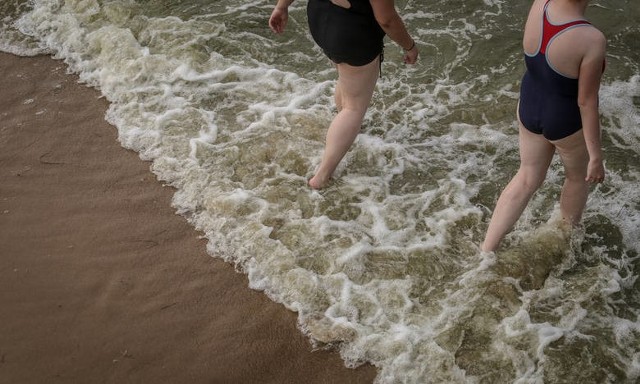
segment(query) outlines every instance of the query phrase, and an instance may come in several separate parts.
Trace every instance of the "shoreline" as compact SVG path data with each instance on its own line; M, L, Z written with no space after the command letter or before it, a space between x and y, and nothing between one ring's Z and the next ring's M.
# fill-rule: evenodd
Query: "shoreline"
M372 383L377 369L367 364L355 369L346 368L337 350L313 350L309 341L296 326L296 314L248 287L248 279L230 264L205 252L206 240L170 206L175 189L163 186L136 153L120 146L115 128L103 119L109 103L96 90L79 83L77 76L66 73L66 64L48 56L22 57L0 52L0 65L4 78L0 94L0 320L0 377L12 383L73 382L307 383Z

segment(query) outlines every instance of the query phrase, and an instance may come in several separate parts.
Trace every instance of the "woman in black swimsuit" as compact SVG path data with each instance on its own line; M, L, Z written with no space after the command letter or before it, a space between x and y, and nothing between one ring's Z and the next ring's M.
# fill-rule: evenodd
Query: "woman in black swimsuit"
M315 41L329 58L335 63L338 71L338 79L335 91L335 99L338 112L327 132L325 149L320 166L313 177L309 181L309 186L315 189L320 189L326 186L336 168L358 135L366 111L370 103L379 74L383 48L383 39L386 34L405 50L404 63L414 64L419 56L416 44L407 31L404 23L396 11L393 0L308 0L307 12L310 31ZM288 19L288 8L294 0L278 0L269 20L269 26L276 33L283 33Z

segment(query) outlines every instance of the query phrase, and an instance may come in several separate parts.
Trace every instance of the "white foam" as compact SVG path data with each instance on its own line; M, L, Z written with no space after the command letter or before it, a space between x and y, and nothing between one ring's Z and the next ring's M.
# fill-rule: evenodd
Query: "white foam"
M637 251L638 213L637 163L630 163L630 172L611 171L607 186L593 192L585 217L589 221L603 214L622 235L622 257L586 234L570 248L557 251L552 223L540 235L532 232L554 212L562 172L558 162L551 168L548 185L537 194L512 235L512 254L479 253L477 246L486 226L488 209L517 165L517 133L514 120L519 65L514 64L515 50L500 58L478 57L477 44L491 44L495 21L507 23L504 1L484 1L488 8L469 12L459 9L414 10L415 3L405 5L425 50L419 66L404 68L390 47L362 133L336 173L337 183L322 191L310 191L305 183L321 157L325 131L333 116L334 71L317 69L323 61L303 25L304 5L291 7L291 30L275 44L268 31L245 30L237 25L253 25L255 1L206 4L221 13L182 18L141 16L135 2L75 1L58 7L56 1L42 0L16 24L67 63L88 84L99 88L111 103L106 119L118 128L121 143L151 161L157 177L178 188L172 204L210 240L206 249L248 273L250 286L298 313L300 326L316 344L341 342L341 355L351 367L368 360L380 368L377 383L478 382L493 368L516 382L543 381L549 345L599 335L620 357L595 351L598 357L625 367L628 377L638 377L639 357L626 340L637 340L637 320L622 320L614 311L614 298L634 288L632 249ZM638 127L637 105L638 76L602 86L605 128L616 133L615 149L637 154ZM525 291L529 275L543 276L541 286ZM475 338L490 337L490 345L474 345ZM281 63L275 56L284 52L293 62ZM550 248L535 248L546 240Z

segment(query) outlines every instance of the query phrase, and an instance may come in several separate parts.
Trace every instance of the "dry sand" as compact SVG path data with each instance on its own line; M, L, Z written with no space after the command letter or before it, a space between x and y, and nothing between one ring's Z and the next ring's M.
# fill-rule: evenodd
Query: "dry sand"
M205 239L169 206L174 189L162 186L137 154L121 147L116 138L116 130L103 119L108 105L98 92L79 83L76 76L66 74L66 65L49 57L26 58L0 53L0 307L0 383L372 383L376 370L369 364L353 370L345 367L337 351L313 351L307 338L296 328L296 314L271 301L262 293L249 289L246 276L235 271L233 266L205 253Z

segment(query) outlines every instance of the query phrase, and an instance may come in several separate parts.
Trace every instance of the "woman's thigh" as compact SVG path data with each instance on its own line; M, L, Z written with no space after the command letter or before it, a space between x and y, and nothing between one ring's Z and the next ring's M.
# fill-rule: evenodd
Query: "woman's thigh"
M338 78L337 91L340 92L340 99L342 108L346 108L366 111L370 103L377 80L379 76L379 56L371 62L362 66L354 66L344 63L336 64L338 72Z
M519 171L526 179L529 184L538 186L543 182L555 152L554 145L547 140L540 134L536 134L529 131L519 122L519 149L521 162Z
M584 179L586 176L589 157L584 138L583 130L580 130L567 137L559 140L551 141L557 149L565 168L565 176L568 178L575 178Z

